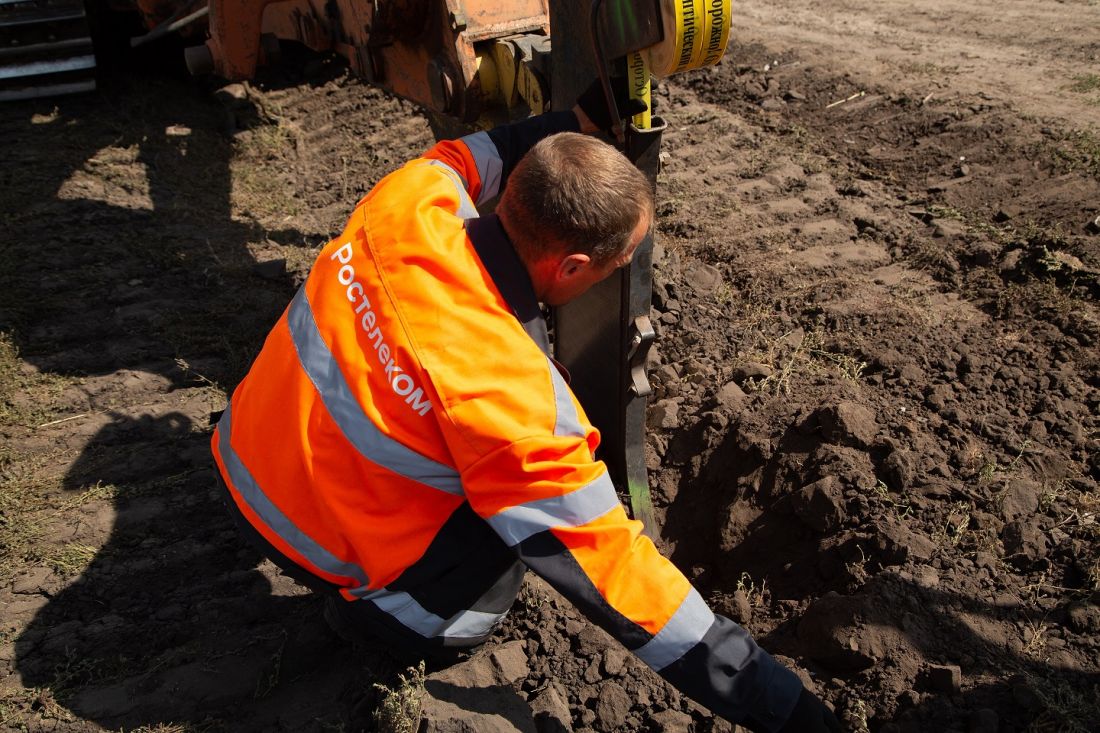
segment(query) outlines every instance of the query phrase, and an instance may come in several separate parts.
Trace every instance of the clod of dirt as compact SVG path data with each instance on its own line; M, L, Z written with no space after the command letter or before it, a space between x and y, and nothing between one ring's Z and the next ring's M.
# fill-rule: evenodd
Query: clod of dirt
M792 502L796 515L809 527L819 532L829 532L839 527L847 517L844 507L843 493L839 480L833 476L828 476L808 485L792 496Z
M674 399L666 399L660 401L651 408L647 417L647 424L650 428L657 429L674 429L680 425L679 411L680 407L679 401Z
M712 294L723 282L722 272L712 265L694 261L685 271L685 280L698 294Z
M911 451L903 449L895 449L887 457L883 463L883 469L886 475L890 487L898 491L905 491L912 487L917 472L917 460Z
M905 366L912 363L912 358L904 355L895 349L891 348L887 348L874 356L872 360L874 365L879 369L891 372L897 372Z
M1001 535L1005 550L1006 557L1015 562L1023 564L1031 564L1045 557L1049 549L1049 543L1046 534L1041 527L1038 518L1033 518L1019 520L1006 524Z
M996 711L986 708L976 710L971 714L969 722L969 729L970 733L998 733L1000 726L999 717Z
M1008 276L1013 274L1019 269L1026 253L1021 249L1013 249L1004 254L1001 260L999 268L1002 275Z
M655 714L650 718L654 726L654 733L686 733L691 730L693 720L691 716L685 713L670 709Z
M556 682L551 682L548 686L534 695L530 701L534 717L535 728L538 733L572 733L573 727L566 694Z
M1001 250L999 246L989 241L976 241L968 249L969 256L973 261L973 263L981 267L990 267L996 262Z
M735 591L732 597L732 618L739 623L746 625L750 623L752 619L752 607L747 595L744 590L740 590Z
M933 234L936 238L953 239L963 238L968 233L968 228L964 222L954 219L937 219L932 222L934 229Z
M525 642L517 640L480 652L469 659L427 677L425 681L421 709L423 720L420 730L432 733L517 733L536 733L533 710L516 689L515 685L529 674L528 661L524 650Z
M746 626L752 621L752 607L745 590L737 589L732 594L724 593L717 594L710 599L712 607L715 611L731 619L742 626Z
M596 724L599 729L607 731L612 731L620 729L626 721L631 705L631 698L617 682L607 682L601 688L597 699L595 711L597 716Z
M717 392L716 396L719 406L734 410L739 408L748 396L734 380L726 384Z
M1014 478L1007 483L1001 503L1001 515L1007 522L1023 517L1029 517L1037 511L1042 493L1042 487L1038 482L1023 478Z
M830 442L864 448L870 447L878 431L875 415L860 403L844 401L821 409L815 414L823 436Z
M961 691L961 669L956 665L929 665L925 673L928 684L932 690L946 694L955 695Z
M528 658L524 650L525 646L524 642L518 640L503 644L489 652L489 659L500 680L513 683L524 678L528 673Z
M610 647L604 651L601 666L604 675L608 677L618 677L623 671L627 658L627 653L620 647L616 645Z
M767 365L755 362L747 362L733 369L732 377L737 384L743 384L750 379L764 379L774 374L774 369Z
M1067 611L1067 615L1070 626L1079 633L1100 632L1100 605L1094 599L1090 601L1075 601L1069 604Z
M593 658L615 643L608 634L598 627L572 618L566 625L566 634L573 638L577 654L587 659Z
M797 633L807 655L817 661L831 668L842 670L858 670L873 666L875 659L860 650L860 641L853 625L863 607L862 599L830 592L811 605L798 625Z
M877 534L876 557L885 565L901 565L909 561L925 562L932 558L936 550L936 545L932 540L917 531L913 531L903 524L883 518L876 526Z
M847 488L853 488L868 491L877 485L872 463L868 454L862 450L836 445L824 444L817 447L806 462L808 469L804 476L809 480L831 476L835 477Z
M838 670L859 670L868 668L887 658L897 661L914 659L913 649L900 629L900 623L893 615L902 613L889 598L880 598L869 592L846 597L830 591L809 607L797 627L797 635L808 656L826 666Z

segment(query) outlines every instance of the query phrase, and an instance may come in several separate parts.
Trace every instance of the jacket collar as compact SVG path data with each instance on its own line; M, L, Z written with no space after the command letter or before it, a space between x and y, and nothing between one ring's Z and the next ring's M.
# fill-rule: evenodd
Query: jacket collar
M496 286L527 334L533 339L546 356L551 356L546 320L536 297L530 277L495 213L481 217L466 220L466 230L478 256Z

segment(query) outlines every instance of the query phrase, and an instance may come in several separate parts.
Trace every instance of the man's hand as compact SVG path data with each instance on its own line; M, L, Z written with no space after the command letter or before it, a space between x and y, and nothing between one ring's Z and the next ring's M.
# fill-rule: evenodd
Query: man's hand
M577 116L581 133L611 132L612 128L611 116L601 81L596 78L579 97L573 111ZM648 108L645 102L630 97L625 79L613 78L611 81L619 116L624 119L643 112Z
M816 696L808 690L803 689L796 703L788 720L778 733L842 733L842 729L838 720L832 711Z

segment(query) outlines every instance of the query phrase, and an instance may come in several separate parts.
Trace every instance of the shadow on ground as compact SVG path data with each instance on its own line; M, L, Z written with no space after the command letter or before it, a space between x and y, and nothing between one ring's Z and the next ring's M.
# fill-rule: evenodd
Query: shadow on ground
M100 548L74 581L39 565L17 582L5 626L16 629L14 671L30 695L34 716L61 731L185 724L207 730L339 730L376 680L392 671L389 660L356 653L323 627L315 600L267 565L239 539L215 489L209 450L210 412L221 408L219 389L233 386L293 293L290 277L261 277L248 246L273 235L234 214L229 162L233 143L225 131L225 111L192 81L131 71L111 78L93 95L10 105L0 123L3 259L0 324L33 374L57 376L81 417L25 435L62 478L50 500L57 511L45 520L51 542L68 550ZM302 243L304 235L284 230L277 239Z

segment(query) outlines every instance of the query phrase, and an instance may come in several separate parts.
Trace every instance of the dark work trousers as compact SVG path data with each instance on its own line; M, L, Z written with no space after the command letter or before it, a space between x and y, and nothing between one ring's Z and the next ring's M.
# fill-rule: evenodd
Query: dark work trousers
M368 646L384 648L398 658L409 660L420 657L429 657L442 661L455 659L472 645L453 645L440 639L427 639L412 631L369 601L348 601L339 593L340 587L310 572L293 561L267 540L242 514L219 473L215 470L226 508L241 532L256 549L274 563L287 576L324 597L324 615L326 621L343 639ZM501 553L497 547L491 552L481 554L484 570L477 574L485 578L485 571L496 576L478 601L489 605L484 609L503 613L509 608L518 592L526 567L509 551ZM479 577L466 584L459 578L459 585L482 585ZM446 554L447 548L443 547L440 554ZM471 522L464 520L463 525L470 526ZM415 576L415 571L407 574Z

